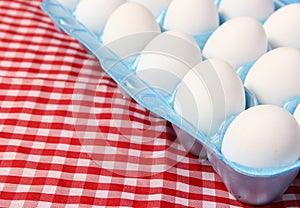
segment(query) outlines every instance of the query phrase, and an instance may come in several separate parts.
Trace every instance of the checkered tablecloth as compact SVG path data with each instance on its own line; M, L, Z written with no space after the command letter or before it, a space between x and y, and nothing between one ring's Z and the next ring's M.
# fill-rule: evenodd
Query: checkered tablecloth
M49 17L40 8L41 0L0 0L0 7L0 207L38 207L42 208L53 207L194 207L212 208L217 207L247 207L234 199L207 161L202 161L186 153L175 137L171 124L145 110L129 98L124 97L116 85L102 70L97 60L86 51L84 47L74 39L56 29ZM300 207L300 174L283 196L265 207Z

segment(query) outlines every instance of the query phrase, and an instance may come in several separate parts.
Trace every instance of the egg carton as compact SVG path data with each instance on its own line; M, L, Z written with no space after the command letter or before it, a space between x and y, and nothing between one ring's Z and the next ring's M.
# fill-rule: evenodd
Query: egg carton
M115 54L101 43L99 37L87 29L84 25L77 21L71 11L64 7L57 0L44 0L41 5L42 8L59 28L76 39L87 48L90 52L96 56L105 72L131 97L144 108L172 123L176 132L182 131L183 135L179 137L184 146L194 154L207 157L214 169L221 177L229 191L240 201L244 203L255 205L267 204L283 194L297 176L300 168L300 161L286 167L262 169L246 167L227 160L221 153L221 146L224 135L228 127L235 117L234 116L226 120L215 135L208 137L206 136L194 126L175 112L172 101L169 96L164 96L155 89L138 77L135 72L135 62L130 63L124 62ZM246 100L246 107L248 108L257 104L256 98L250 91L245 88ZM299 97L287 102L284 108L292 113L300 102L300 98ZM211 32L194 37L201 49L211 33ZM274 0L277 9L287 4L291 3L300 2L291 0ZM253 63L248 63L240 71L241 79L245 78L249 69ZM162 26L165 11L157 18L157 22ZM215 0L217 6L221 0ZM207 154L203 154L203 148Z

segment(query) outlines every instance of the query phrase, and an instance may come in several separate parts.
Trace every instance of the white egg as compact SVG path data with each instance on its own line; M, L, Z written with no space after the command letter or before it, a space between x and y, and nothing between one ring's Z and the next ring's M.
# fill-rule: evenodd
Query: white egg
M273 0L242 0L244 1L238 0L222 0L219 7L219 11L221 15L227 19L230 19L241 16L249 16L255 18L259 20L264 19L268 17L273 13L275 8Z
M158 17L163 10L166 9L172 0L129 0L129 2L135 2L139 3L143 5L150 10L155 17Z
M264 26L267 36L272 48L282 47L286 46L287 47L292 47L300 49L300 3L295 4L291 4L283 7L279 9L270 16L265 23Z
M300 157L300 128L296 121L290 113L277 106L269 105L260 105L248 109L237 116L230 125L225 133L221 149L223 155L230 161L238 163L238 164L254 168L277 168L295 163Z
M170 4L166 13L164 24L164 28L167 30L180 30L187 33L192 35L196 35L210 31L216 29L219 25L219 17L214 1L210 0L173 0Z
M153 87L160 91L164 95L171 94L187 72L191 69L196 65L202 61L202 56L201 51L195 40L189 35L185 33L177 31L168 31L159 35L149 42L150 43L146 46L141 55L137 67L137 75L142 79L147 82Z
M121 58L125 58L138 53L143 50L145 46L149 43L149 41L159 34L160 34L160 27L156 21L154 17L150 11L140 4L132 2L129 2L122 5L115 10L108 19L104 29L102 38L103 44L109 48L114 52Z
M88 28L88 29L97 34L100 34L103 30L105 24L108 18L112 13L118 7L126 2L126 0L115 0L111 1L103 0L80 0L80 1L77 6L75 13L75 17Z
M265 32L260 22L254 18L248 17L238 17L230 20L221 25L210 37L204 47L203 51L203 55L208 58L219 58L225 60L235 68L237 68L242 65L256 60L267 51L268 43Z
M272 50L261 57L257 61L251 68L245 80L245 86L255 94L259 103L262 104L272 104L281 106L292 98L300 95L300 51L293 48L283 47Z
M63 5L63 6L72 11L73 11L80 0L59 0L57 1Z
M225 119L228 117L239 113L245 109L245 97L244 88L242 83L234 68L224 61L219 59L209 59L202 62L189 71L183 79L176 90L174 104L174 110L180 115L196 127L206 135L214 134L219 128Z
M293 114L293 115L297 121L300 126L300 105L299 103L296 109Z

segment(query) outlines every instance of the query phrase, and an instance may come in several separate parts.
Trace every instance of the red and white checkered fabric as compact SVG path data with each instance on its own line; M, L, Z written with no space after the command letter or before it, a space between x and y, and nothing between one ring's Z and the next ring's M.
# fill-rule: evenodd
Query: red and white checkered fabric
M185 152L176 139L169 123L143 109L131 99L123 97L115 83L102 71L97 61L77 41L65 34L58 32L50 19L40 8L41 0L0 0L0 7L0 207L92 207L202 207L206 208L221 207L248 207L235 200L227 190L220 178L206 161L201 161ZM265 207L300 207L300 174L283 196Z

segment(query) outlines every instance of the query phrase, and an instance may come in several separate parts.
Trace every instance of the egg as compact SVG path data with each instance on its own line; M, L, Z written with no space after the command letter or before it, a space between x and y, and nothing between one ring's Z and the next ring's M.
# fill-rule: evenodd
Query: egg
M268 17L274 12L275 7L273 1L274 0L242 0L244 1L236 0L222 0L219 7L219 11L221 15L227 19L230 19L241 16L248 16L256 18L258 20L266 19Z
M77 6L75 13L75 18L81 22L83 24L90 30L96 34L100 34L103 30L105 24L108 18L112 13L118 7L126 2L126 0L115 0L111 1L103 0L80 0Z
M299 103L293 114L299 125L300 125L300 105Z
M292 47L300 49L300 3L295 4L291 4L283 7L279 9L275 12L268 18L264 24L264 27L269 41L272 48L285 47Z
M254 18L250 17L236 17L226 22L219 27L209 38L203 49L203 53L204 57L209 58L219 58L224 60L230 64L236 69L242 65L256 60L262 55L267 52L268 47L268 43L266 35L263 27L259 21Z
M176 112L206 135L211 135L217 132L224 120L228 117L239 113L245 109L245 94L243 85L239 77L236 73L233 67L224 61L219 59L209 59L202 62L196 66L186 74L176 90L174 102L174 109Z
M141 4L150 10L155 17L158 17L161 13L162 11L166 9L171 2L173 0L129 0L129 2L136 2Z
M255 94L257 99L260 104L271 104L281 106L292 98L300 95L300 51L296 49L287 47L282 47L270 51L257 60L257 62L251 67L249 72L245 80L245 86L251 91Z
M275 8L273 0L246 0L240 1L242 0L222 0L220 3L219 7L219 11L221 15L227 19L229 19L241 16L250 16L260 20L264 19L268 17L273 13Z
M259 105L248 109L237 116L229 126L224 136L221 149L222 154L230 161L246 166L254 168L277 168L290 165L296 162L300 157L300 128L293 116L287 111L277 106L271 105Z
M159 35L149 42L143 51L139 59L136 72L138 77L139 77L155 88L164 95L172 94L175 89L177 85L182 79L186 73L196 65L202 61L202 54L200 49L193 37L185 33L178 31L173 30L165 32Z
M215 30L219 25L219 18L217 10L213 0L173 0L170 4L166 13L164 21L164 29L169 30L180 30L187 33L192 35L196 35L210 31Z
M63 6L72 11L74 10L80 0L59 0L57 1L63 5Z
M122 5L115 10L110 16L107 21L103 31L102 40L103 44L121 58L125 58L138 53L142 51L147 44L156 36L161 33L160 28L154 17L150 11L140 4L132 2L129 2Z

